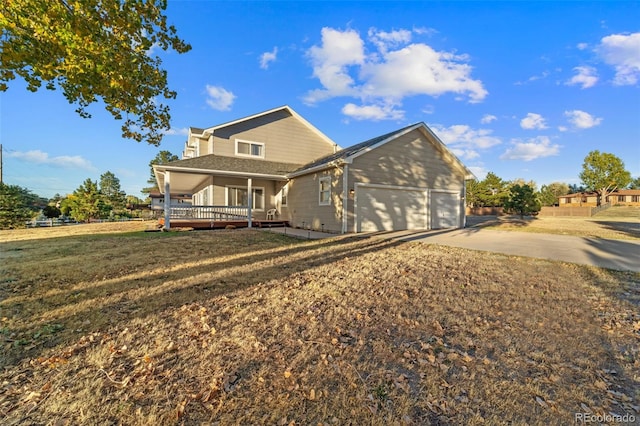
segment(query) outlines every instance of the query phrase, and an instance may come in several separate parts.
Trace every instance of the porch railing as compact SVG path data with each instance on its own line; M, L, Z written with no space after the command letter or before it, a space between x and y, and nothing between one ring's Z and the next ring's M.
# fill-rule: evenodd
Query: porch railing
M195 219L217 221L237 221L248 220L248 207L244 206L195 206L171 206L170 219L184 219L186 220Z

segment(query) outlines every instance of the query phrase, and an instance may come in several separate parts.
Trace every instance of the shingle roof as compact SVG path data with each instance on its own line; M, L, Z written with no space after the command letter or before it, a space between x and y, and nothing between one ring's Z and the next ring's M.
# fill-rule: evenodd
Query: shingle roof
M296 164L284 163L244 158L221 156L212 154L175 161L159 166L161 168L167 167L174 168L182 168L208 170L253 173L251 174L279 175L283 176L300 167L300 165Z
M417 124L413 124L404 128L382 135L365 141L344 149L337 152L318 159L301 167L293 172L298 172L327 164L340 159L344 159L360 152L385 140L403 132Z
M608 196L623 195L640 195L640 190L636 189L617 189L611 193L607 194ZM597 192L582 192L578 193L567 194L559 197L561 198L572 198L586 196L592 197L597 196Z

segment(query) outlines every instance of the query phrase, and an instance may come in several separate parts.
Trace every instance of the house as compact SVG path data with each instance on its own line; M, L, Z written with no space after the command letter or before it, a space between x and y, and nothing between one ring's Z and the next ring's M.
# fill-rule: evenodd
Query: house
M619 189L606 196L603 204L609 204L617 206L640 206L640 190L636 189ZM569 194L558 197L559 207L575 207L579 206L594 207L598 205L598 195L594 192L584 192L580 193Z
M187 220L215 227L230 223L248 226L268 224L272 221L285 222L291 226L339 233L409 229L428 229L463 227L465 223L464 208L465 180L475 177L445 146L424 123L418 123L343 149L286 105L238 120L205 129L190 128L182 160L154 166L154 174L163 193L193 193L193 205L188 209L177 209L165 202L164 226Z

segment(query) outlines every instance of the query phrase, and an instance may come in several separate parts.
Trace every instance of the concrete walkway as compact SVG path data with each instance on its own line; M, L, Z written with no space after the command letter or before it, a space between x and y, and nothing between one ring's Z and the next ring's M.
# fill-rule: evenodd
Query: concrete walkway
M415 241L511 255L554 260L624 271L640 272L640 240L615 240L548 234L543 234L509 231L490 230L478 227L461 229L424 231L403 231L351 234L357 236L389 239L407 242ZM300 229L282 228L262 229L268 232L280 233L303 239L318 239L336 237L340 235Z

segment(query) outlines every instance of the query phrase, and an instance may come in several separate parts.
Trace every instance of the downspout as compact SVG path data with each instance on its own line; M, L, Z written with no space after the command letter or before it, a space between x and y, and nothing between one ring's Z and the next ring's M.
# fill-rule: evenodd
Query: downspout
M170 228L171 204L170 191L170 172L165 170L164 177L164 229L168 231Z
M252 228L252 211L253 207L252 196L252 178L248 178L247 180L248 206L248 228Z
M463 178L463 191L461 199L462 224L461 222L462 228L466 228L466 179Z
M343 199L342 206L342 228L341 233L344 234L347 232L347 228L348 200L348 165L344 163L343 168L343 188L342 201Z

